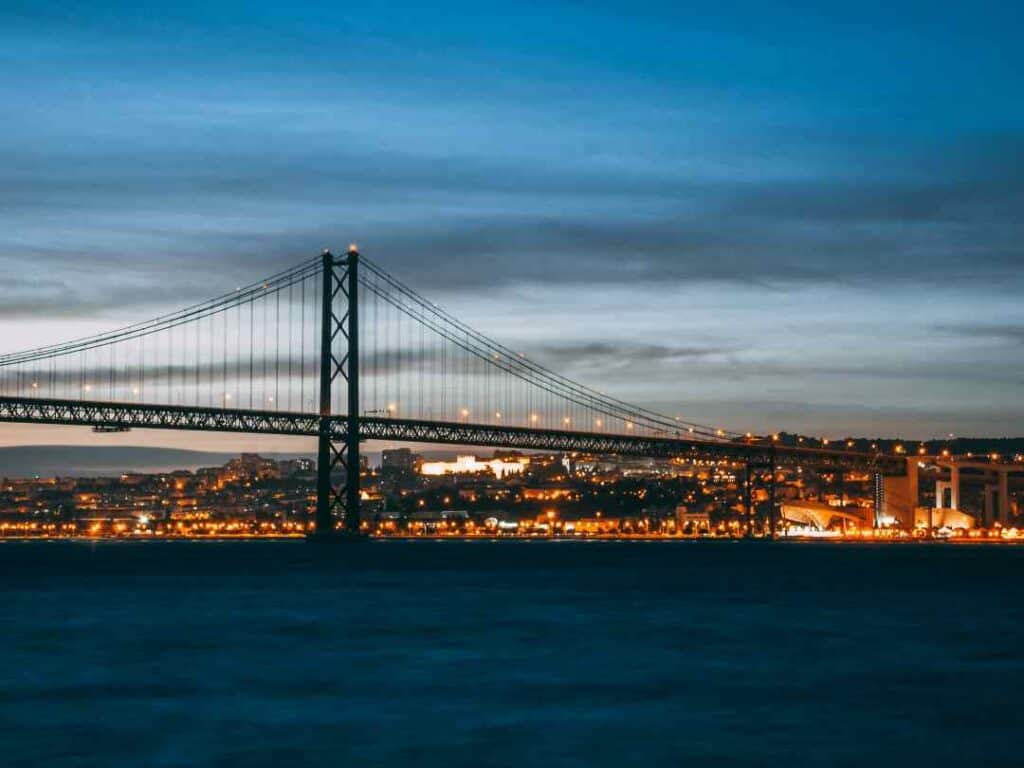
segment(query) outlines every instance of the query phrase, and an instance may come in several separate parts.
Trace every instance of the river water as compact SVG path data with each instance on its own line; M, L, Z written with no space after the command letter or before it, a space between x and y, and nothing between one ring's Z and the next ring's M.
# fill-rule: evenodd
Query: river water
M1020 766L1024 762L1024 547L935 544L810 544L750 542L376 542L327 547L298 541L248 542L8 542L0 544L0 762L7 766L833 766Z

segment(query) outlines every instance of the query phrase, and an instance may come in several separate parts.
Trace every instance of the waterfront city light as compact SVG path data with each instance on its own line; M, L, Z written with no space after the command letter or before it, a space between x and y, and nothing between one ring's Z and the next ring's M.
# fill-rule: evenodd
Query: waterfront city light
M688 459L685 455L652 463L648 460L624 474L617 458L573 454L496 455L492 458L461 454L457 460L405 461L410 473L400 486L389 486L394 477L372 467L363 472L361 498L366 511L361 527L371 536L468 537L495 535L499 532L487 523L489 508L473 511L488 498L504 500L505 510L499 514L501 536L656 538L739 536L891 540L938 535L950 540L1024 541L1015 525L999 521L987 528L964 512L932 514L941 522L931 529L921 522L908 526L887 513L878 524L872 511L873 481L870 474L847 474L842 496L834 496L831 504L796 498L796 494L832 493L830 473L805 473L802 467L777 466L770 487L778 491L773 524L765 512L752 521L743 510L742 462ZM235 460L209 476L178 472L174 480L156 474L123 487L118 494L140 494L128 517L105 506L104 494L91 489L89 479L78 479L77 506L84 518L80 521L38 519L0 525L0 536L58 537L80 535L102 536L219 537L302 536L313 530L310 501L315 476L311 462L285 471L286 465L249 455ZM688 488L675 502L676 507L652 517L644 499L668 477ZM398 490L423 516L390 518L376 523L374 509ZM592 489L633 501L633 513L605 515ZM241 494L242 509L226 519L218 519L219 493ZM689 509L700 499L719 499L722 523L716 526L706 513ZM50 480L18 481L21 494L51 494ZM457 477L458 500L465 510L444 518L456 500L456 493L435 494L434 489L450 490ZM279 478L291 477L284 496L269 489L281 487L277 479L263 491L264 477ZM559 468L556 485L545 484L543 467ZM556 513L541 525L534 518L534 504L544 504L543 517ZM846 517L833 517L834 504L847 503ZM171 488L169 499L152 493L152 486ZM639 470L645 479L639 488L630 477ZM755 476L763 494L768 487L764 477ZM276 511L283 503L288 511L284 519ZM1000 456L994 451L985 457L994 461ZM168 509L181 510L169 518Z

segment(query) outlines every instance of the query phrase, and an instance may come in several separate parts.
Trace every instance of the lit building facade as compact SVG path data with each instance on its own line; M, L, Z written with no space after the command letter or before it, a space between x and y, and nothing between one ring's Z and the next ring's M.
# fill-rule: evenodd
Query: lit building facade
M453 461L424 461L421 466L420 473L425 476L437 476L463 474L475 474L491 471L497 478L501 479L509 475L519 475L529 464L529 457L481 459L471 455L460 455Z

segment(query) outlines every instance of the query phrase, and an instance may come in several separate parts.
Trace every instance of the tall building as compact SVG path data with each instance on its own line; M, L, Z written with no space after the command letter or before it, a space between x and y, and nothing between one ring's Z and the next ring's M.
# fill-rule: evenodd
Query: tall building
M414 469L414 461L412 451L407 448L394 449L384 450L382 454L382 474L401 474L412 473Z
M401 487L411 486L415 481L417 465L419 457L407 448L384 450L382 454L381 480L391 484L396 484Z

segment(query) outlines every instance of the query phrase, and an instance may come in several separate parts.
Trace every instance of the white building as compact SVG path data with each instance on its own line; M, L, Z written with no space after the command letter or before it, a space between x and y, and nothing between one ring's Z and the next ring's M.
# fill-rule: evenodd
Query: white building
M529 459L525 457L520 457L512 459L501 459L497 458L481 460L471 455L460 455L453 461L423 461L420 470L421 474L427 476L441 476L451 474L474 474L489 471L493 472L496 477L500 479L508 475L520 474L529 463Z

